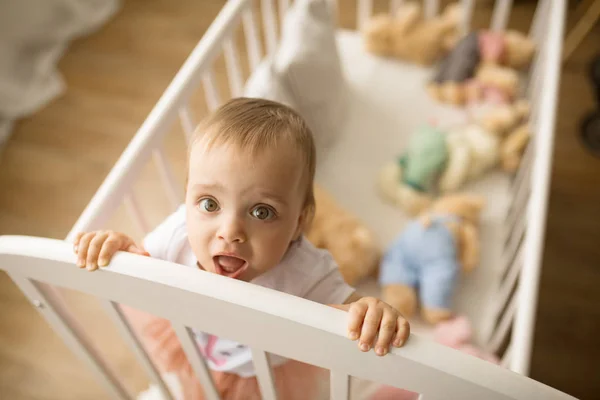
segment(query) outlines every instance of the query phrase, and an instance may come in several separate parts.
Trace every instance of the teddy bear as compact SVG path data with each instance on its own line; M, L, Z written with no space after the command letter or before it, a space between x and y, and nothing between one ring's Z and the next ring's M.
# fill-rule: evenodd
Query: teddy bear
M333 196L318 184L314 187L316 207L314 216L305 233L308 240L317 247L328 250L338 265L343 278L349 285L354 286L365 278L376 274L382 252L374 235L359 219L340 206Z
M526 148L530 138L531 134L528 124L524 123L517 127L503 142L500 150L501 158L501 165L504 171L511 173L516 172L520 165Z
M382 288L383 300L400 311L409 320L415 313L420 302L422 318L430 324L435 324L453 317L452 299L461 272L468 273L478 265L480 252L479 225L481 212L485 204L485 199L480 196L468 194L455 194L440 197L432 205L409 222L383 255L379 272L379 281Z
M491 100L504 103L512 101L517 97L519 88L519 72L527 68L530 64L536 49L533 41L519 32L515 31L499 32L480 31L482 32L472 32L462 38L454 48L441 62L431 82L427 85L427 89L431 96L439 102L459 105L484 100Z
M445 8L443 13L433 18L425 19L422 16L421 6L415 2L406 2L401 4L394 15L382 14L372 17L366 24L362 31L366 50L375 55L408 61L427 66L432 65L447 53L457 41L459 33L459 26L462 16L462 9L458 3L451 4Z
M481 103L469 109L469 114L466 120L456 124L444 127L440 126L424 125L417 129L411 137L406 150L397 160L387 163L381 170L378 181L379 190L382 197L404 210L408 214L413 216L429 206L434 196L458 191L463 185L480 177L500 165L506 173L513 173L518 167L530 136L530 131L527 120L529 113L529 103L523 99L511 104Z
M440 175L444 169L449 157L447 141L445 132L431 125L422 125L414 132L409 141L406 151L395 161L384 166L379 177L379 188L382 196L406 211L410 215L415 215L431 204L431 193L435 191L435 186Z
M527 120L529 113L529 103L523 99L511 104L496 104L480 105L479 111L472 111L473 123L451 129L447 133L448 161L439 181L439 190L443 193L456 191L466 183L480 177L500 164L505 172L512 173L517 169L530 135Z

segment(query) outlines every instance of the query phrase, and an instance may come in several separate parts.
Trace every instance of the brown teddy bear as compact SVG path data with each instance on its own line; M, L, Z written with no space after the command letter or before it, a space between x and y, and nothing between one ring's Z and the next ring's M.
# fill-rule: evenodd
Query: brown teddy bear
M439 102L460 106L470 103L474 103L484 101L494 101L500 103L511 103L518 95L520 81L518 73L514 70L506 67L489 64L480 64L475 69L474 75L467 80L462 81L449 78L446 80L434 80L428 84L427 89L430 95Z
M528 101L524 100L517 100L512 104L492 105L490 111L481 113L478 122L485 129L495 134L501 140L499 152L500 163L503 170L510 173L515 172L519 166L524 152L529 141L531 134L528 120L530 112L530 106Z
M328 250L338 265L345 280L349 285L354 286L362 280L376 273L381 255L381 250L378 246L373 233L357 218L341 207L331 195L318 185L315 186L316 213L306 233L307 239L317 247Z
M478 265L480 251L479 228L480 215L485 203L484 197L465 194L456 194L442 197L435 201L431 207L409 222L402 232L383 256L379 273L379 281L382 287L384 301L396 308L407 318L413 317L419 302L424 320L433 324L452 317L452 297L461 272L470 272Z
M436 193L446 194L456 192L466 184L480 178L500 165L505 172L513 173L519 166L530 136L530 129L527 121L529 114L529 103L524 100L519 100L511 104L481 104L471 109L469 117L463 122L445 123L446 127L423 126L412 135L407 147L398 159L388 162L382 168L378 177L378 189L382 198L400 208L410 216L414 216L430 206Z
M447 53L457 41L459 33L459 23L461 19L461 9L458 3L450 4L441 15L428 19L423 19L420 5L414 2L406 2L401 5L393 16L385 14L375 16L368 22L363 30L364 43L367 51L380 56L395 58L423 65L432 65Z
M530 135L529 126L527 120L529 113L529 103L523 99L511 104L492 104L482 105L474 114L473 122L450 130L447 136L447 141L449 157L439 181L439 188L442 193L454 192L460 189L465 183L480 177L484 174L500 165L505 172L513 173L518 167Z
M531 135L528 124L522 124L509 135L501 145L501 164L503 169L507 172L514 173L519 167Z
M427 88L431 96L442 103L448 103L456 105L462 105L483 100L493 100L497 102L511 102L516 98L519 88L519 75L518 71L526 69L529 65L535 52L535 44L526 36L516 31L509 31L501 33L483 31L481 32L472 32L461 39L453 50L442 61L433 80L429 83Z

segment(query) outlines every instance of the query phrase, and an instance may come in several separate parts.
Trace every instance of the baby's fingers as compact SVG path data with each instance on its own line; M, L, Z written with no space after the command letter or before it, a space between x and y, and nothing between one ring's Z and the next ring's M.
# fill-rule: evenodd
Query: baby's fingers
M73 242L73 248L75 253L79 252L78 251L78 249L79 243L81 239L85 234L85 232L78 232Z
M88 252L88 248L92 240L95 236L97 232L89 232L83 234L80 238L78 242L77 249L77 264L80 268L84 268L86 265L86 261Z
M398 323L397 313L389 310L385 310L381 322L377 343L375 350L376 353L381 356L387 354L390 344L391 344L397 329L397 321Z
M88 249L86 261L88 271L95 271L98 267L98 258L101 250L105 241L108 237L110 233L104 232L97 234L91 241Z
M145 256L150 256L150 254L146 251L139 247L135 244L131 244L126 250L128 252Z
M362 329L359 345L361 351L368 351L371 347L378 332L383 314L383 309L373 304L369 306L364 319Z
M108 265L110 260L115 253L120 250L123 246L121 239L115 235L109 235L103 243L99 254L98 261L98 266L103 267Z
M353 303L349 310L349 314L348 335L351 340L356 340L360 337L360 332L364 318L368 308L367 304L361 303Z
M401 316L397 318L397 329L393 344L396 347L400 347L404 345L410 334L410 326L407 320Z

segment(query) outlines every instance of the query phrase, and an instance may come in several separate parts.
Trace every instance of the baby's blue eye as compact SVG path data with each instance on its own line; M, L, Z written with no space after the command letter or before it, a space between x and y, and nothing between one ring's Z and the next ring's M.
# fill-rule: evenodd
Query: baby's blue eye
M256 218L260 220L268 220L273 218L276 216L273 210L268 207L264 206L258 206L251 211L251 215Z
M209 212L213 212L218 210L219 206L215 200L208 198L206 198L201 200L199 206L200 206L202 210Z

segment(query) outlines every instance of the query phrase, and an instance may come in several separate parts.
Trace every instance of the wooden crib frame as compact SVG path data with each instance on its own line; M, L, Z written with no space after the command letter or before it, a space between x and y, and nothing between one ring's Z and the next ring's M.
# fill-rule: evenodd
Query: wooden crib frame
M153 160L173 208L181 203L181 193L162 146L163 138L179 117L184 131L190 136L195 123L189 105L191 95L202 84L209 110L221 104L212 67L217 56L224 54L231 93L235 96L243 94L243 79L232 33L241 23L244 29L250 65L253 71L262 60L259 32L252 0L229 0L192 52L92 199L64 241L41 238L10 236L0 236L0 265L72 350L87 364L114 398L127 399L132 397L91 344L54 286L74 289L99 297L148 374L168 399L172 398L163 380L117 306L123 303L171 320L184 349L209 399L218 399L210 374L190 335L190 328L227 337L251 346L258 378L264 398L276 399L267 353L275 353L331 370L331 391L333 399L348 399L349 377L354 376L418 392L426 399L468 398L489 399L565 399L571 397L527 378L531 355L544 236L560 70L561 48L566 11L566 0L541 0L529 33L539 44L527 88L527 95L532 105L531 125L534 135L512 184L512 202L505 224L504 278L498 285L487 334L487 348L497 352L503 343L509 342L502 354L502 368L412 335L407 346L381 358L357 351L356 345L345 337L345 314L341 311L267 289L131 254L119 253L113 260L109 269L93 275L74 267L75 258L70 243L77 232L102 229L118 207L124 202L140 230L148 231L148 225L131 188L143 166ZM278 34L274 0L260 0L267 55L276 50ZM507 24L511 8L511 0L497 0L492 19L492 29L503 30ZM358 0L358 26L362 25L372 13L372 0ZM475 0L461 0L467 11L463 29L468 30ZM426 16L435 15L439 10L438 0L425 0ZM278 10L287 10L289 0L278 0ZM278 334L265 336L263 328L268 326ZM289 346L301 342L311 343L309 347ZM240 322L246 327L242 333L236 328ZM392 0L390 8L394 9L401 2ZM174 304L185 304L190 307L170 308ZM197 320L199 309L203 313L202 323Z

